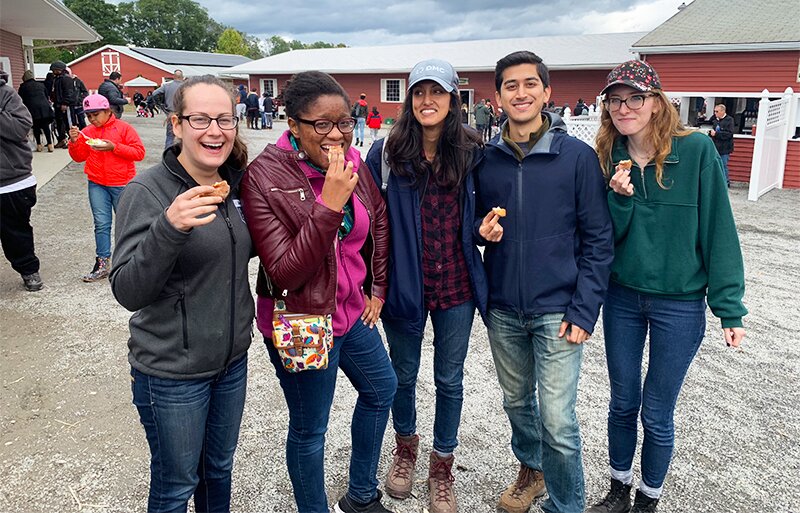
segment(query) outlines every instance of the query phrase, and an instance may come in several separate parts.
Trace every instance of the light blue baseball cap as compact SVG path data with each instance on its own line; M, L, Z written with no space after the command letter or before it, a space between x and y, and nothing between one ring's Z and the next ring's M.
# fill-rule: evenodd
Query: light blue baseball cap
M409 92L413 86L421 81L430 80L435 82L442 86L448 93L458 92L459 79L458 75L450 63L439 59L427 59L416 64L409 75L408 84Z

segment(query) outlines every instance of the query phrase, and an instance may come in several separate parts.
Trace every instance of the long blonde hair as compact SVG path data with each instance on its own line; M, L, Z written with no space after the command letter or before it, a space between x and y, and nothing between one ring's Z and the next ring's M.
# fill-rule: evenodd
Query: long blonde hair
M652 90L653 101L659 103L659 109L653 113L647 128L647 139L651 147L655 148L656 180L659 186L664 189L668 188L663 182L664 162L671 151L672 137L682 137L692 133L683 127L676 109L662 90ZM614 172L612 153L615 141L622 136L613 124L609 110L604 107L600 119L600 127L595 140L595 146L604 175L608 181Z

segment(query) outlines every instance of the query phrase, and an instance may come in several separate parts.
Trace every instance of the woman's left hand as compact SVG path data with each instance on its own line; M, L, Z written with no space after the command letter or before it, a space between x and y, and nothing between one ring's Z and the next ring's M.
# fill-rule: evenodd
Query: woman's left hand
M741 327L736 327L734 328L723 328L723 332L726 344L730 347L738 348L746 334L745 328Z
M373 329L379 318L383 305L383 301L376 297L371 298L365 294L365 309L361 317L362 322L366 325L368 325L370 329Z

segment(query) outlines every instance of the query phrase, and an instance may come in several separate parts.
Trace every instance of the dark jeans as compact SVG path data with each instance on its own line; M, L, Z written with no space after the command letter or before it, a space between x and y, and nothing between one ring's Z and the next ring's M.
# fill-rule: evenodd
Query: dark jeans
M37 202L35 185L28 188L0 195L0 240L4 254L11 264L13 269L21 275L28 275L39 271L40 263L34 252L34 239L32 227L30 223L31 209Z
M471 300L451 308L430 311L434 334L433 344L434 350L433 361L436 396L433 448L442 453L452 453L458 445L457 438L463 402L463 386L464 364L467 354L475 310L475 303ZM398 379L397 393L392 408L393 427L396 433L403 436L417 434L415 397L417 378L420 366L423 335L412 335L405 331L402 326L384 322L384 329L390 349L391 361Z
M53 143L52 139L51 126L54 118L46 118L42 119L35 119L33 122L33 131L37 146L41 144L41 137L43 133L45 136L46 142L48 145Z
M724 177L728 186L730 186L729 168L728 165L730 158L730 154L726 154L724 155L720 155L722 160Z
M68 135L68 131L70 127L69 111L62 111L60 105L54 105L55 119L56 125L57 137L59 142L67 139Z
M661 488L667 472L674 448L674 432L673 415L680 390L687 372L704 336L706 321L704 299L683 301L645 295L612 282L608 290L603 312L606 353L611 389L608 423L609 452L610 464L613 469L624 472L631 469L637 442L638 418L640 411L644 434L641 456L642 480L650 488ZM642 365L644 345L649 332L649 365L642 385Z
M196 512L222 513L230 511L231 479L234 453L236 448L246 393L247 375L247 355L216 376L203 379L180 380L157 378L131 369L133 401L145 430L151 454L148 513L186 512L189 499L193 494Z
M69 107L71 123L73 125L77 125L81 130L86 127L86 119L84 111L82 105L78 105Z
M171 147L174 143L175 135L174 137L173 127L171 122L170 113L167 116L166 129L165 127L166 132L165 141L165 148Z
M329 513L324 480L324 456L325 436L335 389L338 368L342 370L359 394L351 421L351 455L347 495L356 502L367 503L376 497L378 482L376 476L384 433L397 384L397 380L377 329L368 329L359 319L344 336L334 337L334 345L329 354L329 363L326 369L292 373L286 372L270 339L265 339L270 358L276 370L289 410L289 427L286 450L287 464L299 513Z

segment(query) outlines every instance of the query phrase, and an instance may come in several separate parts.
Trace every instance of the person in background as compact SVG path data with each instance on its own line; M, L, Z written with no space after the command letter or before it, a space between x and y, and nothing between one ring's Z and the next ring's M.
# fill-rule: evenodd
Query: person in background
M372 111L369 115L367 121L367 125L370 129L371 141L371 145L377 140L379 131L381 127L383 119L379 112L377 107L373 105Z
M486 106L489 113L489 117L487 125L484 131L483 136L484 141L490 140L492 136L492 127L496 124L497 116L494 107L489 99L487 97L486 102Z
M70 126L69 108L74 104L75 94L74 84L71 77L65 76L66 64L61 61L54 61L50 68L53 75L52 84L52 98L55 115L56 128L58 141L55 146L57 148L67 148L68 141L66 136Z
M352 115L357 121L355 132L356 140L355 146L363 146L364 138L364 131L366 123L366 119L369 111L366 99L366 93L361 93L359 100L355 102L352 108Z
M730 155L733 151L734 147L734 137L735 125L732 117L726 114L726 108L724 104L717 104L714 108L714 114L709 121L713 128L708 132L722 160L723 173L727 187L730 187L729 167L728 166Z
M474 110L475 122L475 126L476 130L480 133L482 137L485 137L487 127L489 126L490 118L491 117L490 112L486 104L486 100L481 99L480 103L475 106Z
M258 125L259 113L259 99L256 88L252 88L250 94L246 97L247 117L248 128L253 129L259 129Z
M268 92L264 92L263 97L261 101L262 111L262 129L273 129L273 121L274 103L272 98Z
M239 202L239 186L247 161L247 148L238 136L232 90L218 78L207 75L192 78L183 83L174 96L174 111L170 117L177 143L165 149L160 163L134 177L120 198L111 286L115 299L131 312L128 360L133 400L146 435L151 454L148 505L148 513L186 512L189 499L194 495L194 512L225 513L230 511L233 460L238 440L247 387L247 352L251 343L254 306L248 278L248 265L253 249ZM225 179L231 190L225 198L215 194L213 184Z
M32 172L32 162L33 156L27 138L33 123L31 115L18 94L7 83L8 75L4 70L0 70L0 159L0 242L5 256L11 264L13 270L20 274L25 290L33 292L43 289L43 282L39 274L40 262L35 253L33 228L30 221L31 211L36 202L36 179Z
M236 114L241 121L245 120L247 112L246 100L247 96L247 90L243 84L239 84L237 89L236 106Z
M376 325L386 296L389 237L386 208L380 194L357 150L351 146L355 124L346 91L329 75L312 70L294 75L282 95L290 128L249 164L242 190L245 215L261 264L257 289L257 321L290 411L285 457L299 513L329 513L324 476L325 437L339 368L357 390L358 398L352 414L349 482L347 492L334 507L336 513L391 513L383 506L376 476L384 433L397 381ZM332 316L333 341L327 368L288 372L272 342L273 298L282 297L288 311Z
M42 134L44 134L48 152L53 152L54 148L52 138L51 126L54 116L44 85L34 79L34 72L27 70L23 73L22 80L18 90L19 95L32 117L33 123L33 131L36 143L36 152L42 152L44 148L42 141Z
M121 89L121 73L114 71L98 86L98 93L107 99L114 115L119 119L123 116L124 105L128 105L128 100L123 95Z
M721 318L722 334L727 346L738 347L746 334L741 319L747 312L742 302L745 287L742 255L722 171L722 162L710 139L703 134L683 129L678 114L663 91L656 71L647 63L635 60L618 65L607 77L596 147L609 187L607 198L614 226L615 256L603 313L606 355L611 391L608 419L610 490L588 513L655 513L673 453L674 441L674 412L683 381L703 339L706 326L706 298L715 316ZM637 445L639 416L642 424L641 478L631 507L631 493L634 476L633 461ZM643 381L642 372L645 344L649 339L649 359ZM678 510L692 510L691 505L681 505Z
M436 401L432 445L428 460L429 512L434 513L454 513L458 511L453 472L463 400L463 375L475 310L485 315L487 290L485 271L472 233L475 214L473 170L481 159L481 134L462 124L458 76L450 63L435 58L415 64L409 76L408 89L401 116L389 135L371 148L366 161L377 184L384 184L392 238L389 277L390 286L382 314L392 365L398 378L398 389L392 408L396 444L384 488L391 497L405 499L411 495L420 439L417 430L415 397L426 322L429 315L433 328L433 361ZM392 171L387 176L383 171L386 166Z
M178 90L185 79L182 70L176 69L173 73L173 80L166 83L153 91L152 96L154 98L164 97L162 105L167 116L165 138L165 149L173 145L174 141L173 125L171 121L171 115L175 109L175 96ZM152 114L153 107L150 102L151 95L148 94L147 104L150 108Z
M498 61L495 70L496 99L508 117L499 135L487 144L476 180L477 237L485 246L484 259L489 289L487 324L488 337L503 398L503 405L511 425L511 447L519 463L518 477L501 495L497 508L509 513L525 513L538 495L549 494L540 507L547 513L583 513L585 502L580 428L575 411L584 342L590 339L604 298L613 255L613 233L605 196L606 187L596 154L588 144L568 135L565 124L557 115L542 111L551 94L549 70L539 57L527 50L509 54ZM493 209L498 206L506 210L503 218Z
M572 116L579 116L583 115L588 114L588 107L585 103L582 98L579 98L573 111Z
M135 162L144 159L145 149L139 136L133 127L115 117L107 99L98 93L88 96L83 102L83 109L91 125L82 131L73 125L69 133L69 154L75 162L85 162L84 171L88 178L88 195L93 217L96 249L96 256L93 269L82 277L83 282L94 282L108 277L110 271L111 243L111 231L113 216L117 209L119 198L123 189L135 175Z
M89 94L89 93L85 85L81 79L72 73L71 69L67 67L64 73L72 78L75 92L74 102L70 107L71 124L76 125L81 129L87 127L85 114L83 111L82 102Z

